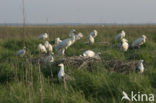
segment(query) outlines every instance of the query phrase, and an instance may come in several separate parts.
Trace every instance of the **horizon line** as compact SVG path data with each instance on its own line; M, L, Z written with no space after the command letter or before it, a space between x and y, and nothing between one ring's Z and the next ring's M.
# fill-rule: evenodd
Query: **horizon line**
M0 26L24 26L22 25L27 26L80 26L78 25L82 26L80 25L85 26L95 26L93 25L98 26L104 26L107 25L105 26L109 25L107 26L111 25L109 26L114 25L156 25L156 23L47 23L49 24L43 23L25 23L27 24L19 23L0 23Z

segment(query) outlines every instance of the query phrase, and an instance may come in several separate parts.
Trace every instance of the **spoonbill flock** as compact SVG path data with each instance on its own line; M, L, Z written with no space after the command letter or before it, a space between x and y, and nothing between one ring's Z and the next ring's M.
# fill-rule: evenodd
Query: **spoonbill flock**
M51 63L55 61L54 57L53 48L54 47L58 55L62 56L65 55L66 50L78 40L79 40L85 36L80 32L78 34L77 31L74 29L72 29L69 33L69 38L63 39L61 40L59 37L55 38L55 42L54 45L50 44L49 41L45 41L44 44L40 43L38 45L37 50L41 53L47 54L47 55L44 60L45 63ZM145 43L147 38L145 35L140 36L140 37L133 41L131 45L129 43L128 45L128 40L124 37L126 37L126 34L124 30L123 30L115 36L115 43L119 43L119 49L124 52L127 52L129 48L129 47L136 48L134 47L139 47ZM96 53L94 51L90 50L87 50L80 55L81 56L87 58L99 58L101 53L100 52ZM94 30L89 34L88 39L88 44L93 44L95 43L94 38L98 36L98 34L97 30ZM58 73L58 78L60 79L64 78L65 73L64 70L64 64L62 63L58 65L60 68L60 69ZM139 60L137 67L137 69L141 74L142 72L143 74L144 70L143 60ZM16 56L18 56L23 57L26 53L26 47L22 47L24 48L16 52ZM47 33L42 33L38 38L38 40L45 40L49 37Z

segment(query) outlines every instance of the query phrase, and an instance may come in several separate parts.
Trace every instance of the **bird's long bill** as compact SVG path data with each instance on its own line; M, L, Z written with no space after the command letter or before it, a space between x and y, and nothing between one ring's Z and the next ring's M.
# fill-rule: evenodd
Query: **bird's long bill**
M60 64L57 65L60 66Z

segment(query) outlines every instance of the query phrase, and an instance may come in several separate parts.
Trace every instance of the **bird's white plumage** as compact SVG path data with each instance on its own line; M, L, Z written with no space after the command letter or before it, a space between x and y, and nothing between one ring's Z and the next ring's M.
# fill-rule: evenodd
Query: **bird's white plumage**
M91 57L100 58L100 56L98 56L102 53L101 52L95 53L94 51L90 50L86 50L83 54L84 57Z
M42 53L47 53L46 47L44 45L40 44L38 46L38 50Z
M88 50L84 52L83 55L85 57L94 57L95 56L95 52L91 50Z
M75 41L75 36L73 34L72 38L67 38L69 39L62 40L62 42L60 42L57 46L56 44L56 48L57 50L62 49L66 49L72 45Z
M118 34L116 35L115 39L116 41L119 40L123 39L126 35L126 34L123 30Z
M127 51L129 46L128 41L127 39L122 39L121 42L120 50L126 52Z
M38 37L38 40L44 40L48 38L48 34L46 33L42 34Z
M90 33L89 36L92 36L94 39L98 34L97 30L92 30L94 31Z
M25 55L26 51L26 47L24 47L24 48L16 52L16 56L21 56L21 57Z
M47 41L45 41L44 45L47 51L48 53L49 51L49 53L53 51L53 48L51 44Z
M61 42L63 41L58 37L59 38L55 38L55 45L57 45Z
M90 34L88 40L89 44L94 44L94 36L93 38Z
M81 33L77 33L79 34L75 35L75 40L80 40L83 36L83 34Z
M44 45L47 49L49 45L49 42L47 41L45 41Z
M58 65L60 68L58 75L59 80L60 79L63 79L65 75L64 68L64 64L62 63Z
M138 69L140 73L143 73L144 71L143 59L142 61L141 59L138 63L137 69Z
M134 47L136 47L142 45L146 42L146 38L148 38L144 35L143 35L137 39L133 42L131 46Z

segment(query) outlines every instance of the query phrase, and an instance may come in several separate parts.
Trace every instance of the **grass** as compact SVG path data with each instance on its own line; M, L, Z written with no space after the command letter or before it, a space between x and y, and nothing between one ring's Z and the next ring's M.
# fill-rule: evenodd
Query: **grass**
M51 26L45 27L39 26L25 27L25 35L23 35L22 27L0 27L0 103L121 103L122 92L124 89L128 94L132 91L150 94L151 93L156 94L156 26ZM138 54L136 60L143 59L145 60L145 72L141 75L137 73L122 74L118 73L113 73L108 70L110 68L106 68L103 63L93 64L89 68L93 71L83 70L77 70L75 66L69 64L65 66L65 72L76 79L76 80L67 82L67 89L64 89L64 85L58 81L57 76L58 71L58 67L46 65L35 64L30 62L28 58L34 58L39 57L38 51L36 49L38 44L44 41L38 41L36 40L39 34L46 32L48 33L50 37L49 39L50 43L54 43L54 38L59 37L62 39L67 38L69 31L73 28L84 34L84 38L78 41L73 45L66 51L66 56L78 56L83 53L84 50L90 49L96 52L100 52L103 54L101 56L102 60L117 59L125 61L133 54ZM137 50L129 50L128 52L124 53L115 48L112 48L114 37L118 31L123 29L126 33L126 37L130 43L141 35L145 34L147 37L147 43ZM94 29L98 30L98 35L94 42L108 42L108 45L96 43L92 45L87 45L83 43L87 41L88 34ZM24 58L15 57L14 55L18 49L24 48L22 46L27 46L27 53Z

